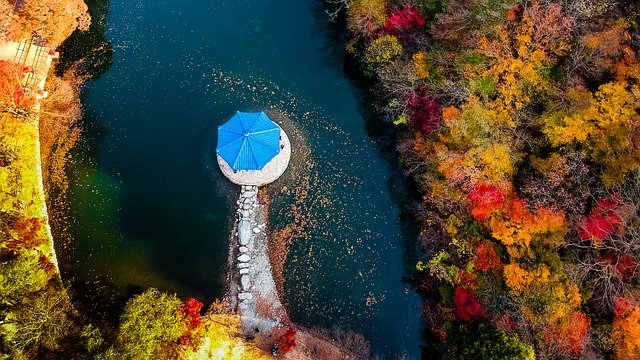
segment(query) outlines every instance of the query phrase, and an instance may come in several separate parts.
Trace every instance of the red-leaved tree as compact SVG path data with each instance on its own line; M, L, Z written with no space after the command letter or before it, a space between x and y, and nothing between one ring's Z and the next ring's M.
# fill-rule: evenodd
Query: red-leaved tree
M4 110L14 111L20 109L27 109L35 104L35 98L32 96L27 94L21 84L25 72L29 71L29 68L13 62L12 61L0 60L0 107Z
M414 91L406 95L406 103L410 121L415 130L424 133L429 133L438 128L442 120L442 114L439 102L436 98L431 95L426 86L421 85Z
M621 219L616 211L620 204L619 200L612 197L612 198L599 200L590 214L585 218L581 222L577 229L580 239L585 240L591 240L596 246L601 244L604 239L616 231L617 227L621 225Z
M483 271L498 270L502 268L502 265L499 257L495 250L493 244L489 241L483 241L476 245L475 252L475 257L472 261L476 270Z
M473 189L467 196L473 203L473 206L471 210L473 216L478 220L485 220L495 211L499 209L503 204L505 200L502 190L491 185L484 185L476 185Z
M387 31L392 32L405 30L410 27L418 27L426 25L426 20L422 16L417 9L412 6L406 6L400 10L391 12L390 16L385 22L384 26Z
M471 290L460 287L457 287L454 292L453 303L454 301L456 318L459 320L467 322L469 321L483 319L486 314L484 309L478 298Z
M200 314L203 304L194 298L189 298L182 306L182 313L185 317L187 321L187 329L184 335L180 337L179 342L180 344L185 345L189 344L191 339L191 335L192 331L200 325L201 321Z
M200 319L200 312L204 304L200 302L194 298L189 298L182 306L182 310L189 320L189 324L190 328L194 328L200 325L201 320Z

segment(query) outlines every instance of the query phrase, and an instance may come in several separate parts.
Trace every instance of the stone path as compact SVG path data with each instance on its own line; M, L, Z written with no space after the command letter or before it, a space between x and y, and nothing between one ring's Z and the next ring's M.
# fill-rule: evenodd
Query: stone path
M258 186L242 186L238 203L238 219L236 228L234 249L232 249L234 275L231 276L232 284L230 289L232 306L236 307L240 315L245 333L268 330L276 326L280 326L282 321L286 319L286 312L278 296L272 274L268 256L264 207L259 203L257 195Z

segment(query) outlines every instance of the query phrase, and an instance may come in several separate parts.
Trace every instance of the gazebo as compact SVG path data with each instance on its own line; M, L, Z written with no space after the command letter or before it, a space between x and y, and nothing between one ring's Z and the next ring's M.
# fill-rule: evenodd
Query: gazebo
M273 182L282 175L287 168L291 153L289 140L285 132L263 112L245 113L247 112L238 112L218 128L218 141L216 149L217 161L224 175L235 184L260 186Z

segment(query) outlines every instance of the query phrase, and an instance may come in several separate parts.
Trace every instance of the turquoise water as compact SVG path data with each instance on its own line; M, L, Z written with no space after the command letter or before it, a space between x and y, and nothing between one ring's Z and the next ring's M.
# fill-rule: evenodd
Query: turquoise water
M293 320L306 325L327 327L336 326L364 333L378 354L419 356L420 306L419 297L400 281L403 274L403 242L407 236L399 221L400 211L391 198L388 184L391 171L377 148L378 144L365 134L365 122L358 111L358 92L333 63L332 40L314 1L295 0L253 1L160 1L152 2L111 0L104 31L114 50L112 66L105 74L86 84L83 96L86 132L70 170L69 216L75 245L61 256L63 271L96 292L111 295L115 304L123 302L127 295L151 286L210 301L223 295L230 223L236 190L219 175L213 154L217 127L237 110L250 111L275 107L287 113L303 134L310 149L308 198L299 208L304 224L304 236L294 241L285 267L286 295ZM281 213L296 202L295 196L275 198L271 227L279 230L294 218Z

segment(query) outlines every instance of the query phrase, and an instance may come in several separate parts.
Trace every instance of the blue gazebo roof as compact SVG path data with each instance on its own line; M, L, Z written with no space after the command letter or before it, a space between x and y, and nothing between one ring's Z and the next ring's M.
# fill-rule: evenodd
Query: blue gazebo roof
M280 127L270 120L268 116L263 112L249 113L237 112L232 118L218 128L218 141L216 151L217 154L224 159L233 170L260 170L275 156L280 152Z

